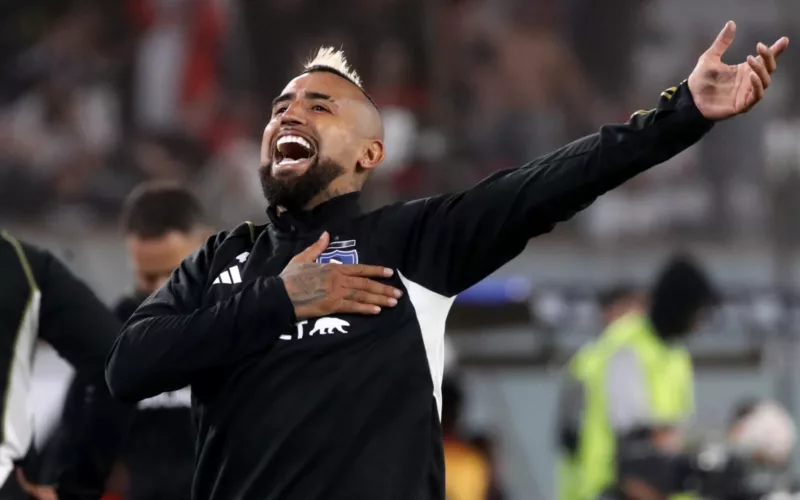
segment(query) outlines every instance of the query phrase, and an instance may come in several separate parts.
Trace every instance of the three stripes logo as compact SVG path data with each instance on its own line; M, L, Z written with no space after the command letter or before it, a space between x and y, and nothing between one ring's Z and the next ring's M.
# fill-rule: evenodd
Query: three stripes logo
M234 284L243 283L238 265L234 265L220 274L211 284ZM245 252L236 257L236 260L240 263L244 263L249 255L249 252Z
M234 284L241 283L242 281L240 273L238 266L234 266L223 272L213 281L212 285L213 284Z

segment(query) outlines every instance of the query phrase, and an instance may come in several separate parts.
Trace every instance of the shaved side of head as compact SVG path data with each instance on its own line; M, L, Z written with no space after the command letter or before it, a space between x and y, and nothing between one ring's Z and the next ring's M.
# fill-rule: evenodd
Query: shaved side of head
M358 128L364 137L380 140L384 140L384 130L381 113L369 99L361 98L362 110L359 111L360 118L358 122Z

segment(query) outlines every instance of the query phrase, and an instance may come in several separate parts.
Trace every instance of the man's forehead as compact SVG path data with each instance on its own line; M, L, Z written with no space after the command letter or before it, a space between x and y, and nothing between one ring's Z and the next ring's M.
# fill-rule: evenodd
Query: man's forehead
M189 245L193 245L191 234L180 231L174 230L159 236L149 237L142 237L134 235L130 235L126 238L129 246L138 250L150 253L161 253L173 251L175 249L181 250Z
M329 96L335 100L354 99L359 99L361 96L361 91L354 84L339 76L329 72L323 71L316 71L308 73L302 74L290 81L283 90L280 95L286 95L293 94L301 97L305 94L320 94Z

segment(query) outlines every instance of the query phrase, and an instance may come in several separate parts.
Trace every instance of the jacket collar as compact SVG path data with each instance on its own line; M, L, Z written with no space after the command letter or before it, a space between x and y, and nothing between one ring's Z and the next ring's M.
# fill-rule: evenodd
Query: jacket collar
M359 203L360 197L360 192L354 192L335 197L315 207L309 211L279 211L278 207L270 205L267 209L267 214L270 220L278 231L287 233L306 232L322 229L328 224L337 220L346 219L362 213Z

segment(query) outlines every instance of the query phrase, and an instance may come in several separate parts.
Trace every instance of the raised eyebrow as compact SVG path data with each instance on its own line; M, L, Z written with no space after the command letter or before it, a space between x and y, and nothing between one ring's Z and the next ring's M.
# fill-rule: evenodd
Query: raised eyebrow
M295 98L295 94L293 93L285 93L273 99L272 104L273 107L278 104L284 102L293 100Z
M335 100L330 96L326 94L312 91L304 92L305 97L310 100L323 100L331 102L335 102Z
M326 94L320 92L308 91L303 94L306 99L313 100L324 100L333 103L336 101L330 96ZM297 94L289 92L281 95L272 100L272 107L274 107L278 104L285 102L294 100Z

